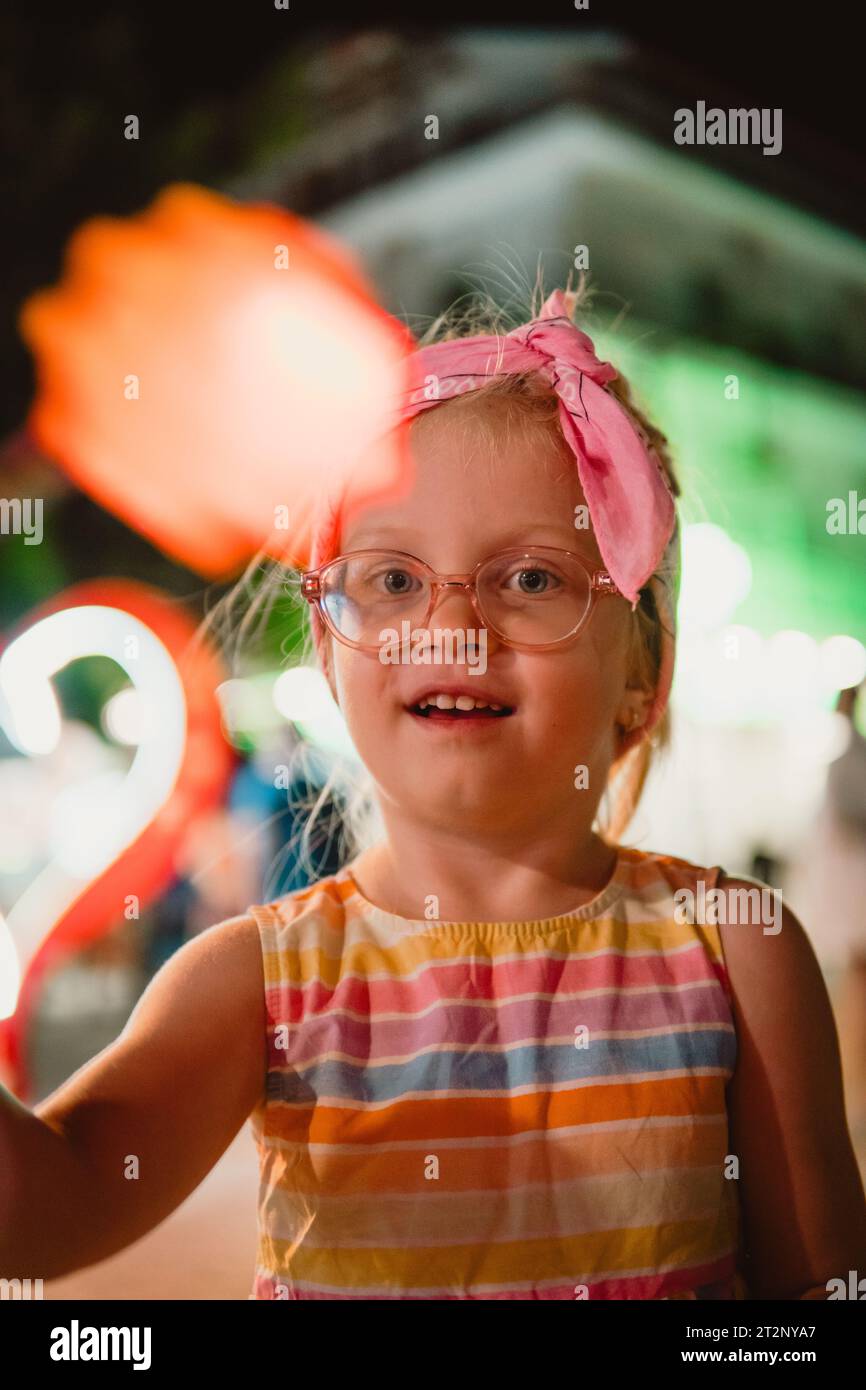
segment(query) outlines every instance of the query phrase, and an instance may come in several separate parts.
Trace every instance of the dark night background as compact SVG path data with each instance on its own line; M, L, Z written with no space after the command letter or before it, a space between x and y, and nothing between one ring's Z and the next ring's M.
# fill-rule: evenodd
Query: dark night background
M75 225L94 212L124 214L143 207L166 182L187 178L213 186L286 144L286 97L295 74L299 84L307 56L324 42L350 50L358 32L340 5L297 3L283 12L266 3L214 6L99 3L35 6L15 0L0 17L0 129L2 133L3 321L9 323L27 292L56 278L63 244ZM839 4L728 3L711 7L667 2L652 5L593 0L587 13L563 3L520 6L435 4L435 23L405 23L409 6L364 5L363 27L392 26L422 51L454 23L615 30L642 40L641 75L670 90L681 84L713 105L784 108L785 159L765 159L767 186L857 231L866 232L866 122L863 110L862 48L854 33L859 11ZM17 428L30 396L31 378L24 346L6 334L3 346L2 434ZM323 175L293 190L293 210L312 217L365 182L365 169L357 165L336 181ZM716 162L747 178L748 161L740 148L714 149ZM139 114L144 138L132 143L122 138L122 115ZM315 105L294 106L299 135L318 120ZM400 172L400 149L393 149L390 173Z

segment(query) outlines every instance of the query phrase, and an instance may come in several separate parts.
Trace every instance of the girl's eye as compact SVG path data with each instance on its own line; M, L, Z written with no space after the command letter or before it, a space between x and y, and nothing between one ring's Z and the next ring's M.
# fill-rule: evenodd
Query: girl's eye
M369 575L367 582L369 587L384 591L389 596L403 596L413 591L413 577L409 572L392 567Z
M411 587L411 576L404 571L396 570L390 570L384 577L384 581L386 589L389 593L398 594L402 594L408 592Z
M549 592L559 586L560 581L551 571L538 566L520 568L506 580L506 587L514 589L523 594L532 595Z

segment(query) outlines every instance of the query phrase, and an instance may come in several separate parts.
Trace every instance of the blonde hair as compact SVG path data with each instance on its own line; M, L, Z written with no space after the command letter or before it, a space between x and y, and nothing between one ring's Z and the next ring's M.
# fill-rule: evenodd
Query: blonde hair
M300 738L294 747L289 772L309 789L296 804L305 813L302 826L282 852L295 855L307 877L315 877L314 847L330 849L336 836L340 861L352 858L382 835L370 774L338 759L332 764L324 785L315 789L321 756ZM235 638L231 661L234 671L248 638L265 624L281 596L289 595L304 608L300 593L300 575L269 559L263 549L251 560L238 582L205 619L201 628ZM446 402L427 414L434 415L459 403L482 399L495 401L503 413L499 420L507 431L514 426L541 428L562 450L568 450L558 420L559 399L540 373L528 372L493 378L469 396ZM599 807L599 832L608 843L617 843L634 815L656 752L670 746L670 718L667 708L649 740L645 738L614 762ZM481 334L499 335L537 315L545 297L539 277L528 305L508 312L485 293L476 294L467 305L458 300L436 318L416 340L420 346ZM661 621L648 580L632 617L628 662L629 684L654 690L659 678L662 644ZM659 462L675 497L681 495L665 435L653 424L635 400L630 384L621 374L604 388L616 397ZM570 315L585 314L592 296L584 272L573 290L570 279L565 293ZM300 664L316 665L316 654L310 626L305 627ZM238 606L244 613L237 627L231 616Z

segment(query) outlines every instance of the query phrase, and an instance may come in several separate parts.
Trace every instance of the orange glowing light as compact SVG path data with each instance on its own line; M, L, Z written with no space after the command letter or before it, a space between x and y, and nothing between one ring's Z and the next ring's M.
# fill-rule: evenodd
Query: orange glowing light
M244 205L194 185L178 184L165 189L149 208L131 219L98 218L85 223L70 239L62 282L27 299L21 314L21 331L36 359L37 391L27 424L35 440L85 491L182 563L211 578L227 576L261 546L294 564L308 563L311 520L325 493L349 480L371 501L400 493L410 472L403 430L389 430L411 343L409 332L379 307L353 255L331 237L294 214L270 205Z

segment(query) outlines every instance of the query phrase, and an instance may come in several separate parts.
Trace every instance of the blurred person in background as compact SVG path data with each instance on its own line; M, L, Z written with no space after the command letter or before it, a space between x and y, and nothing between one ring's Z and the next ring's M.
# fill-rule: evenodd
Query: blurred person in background
M847 1106L853 1139L859 1147L866 1145L866 740L859 730L857 716L866 683L840 691L836 705L837 714L846 721L846 744L841 754L829 764L823 799L805 850L794 859L787 893L808 924L809 934L833 997L840 1035Z

